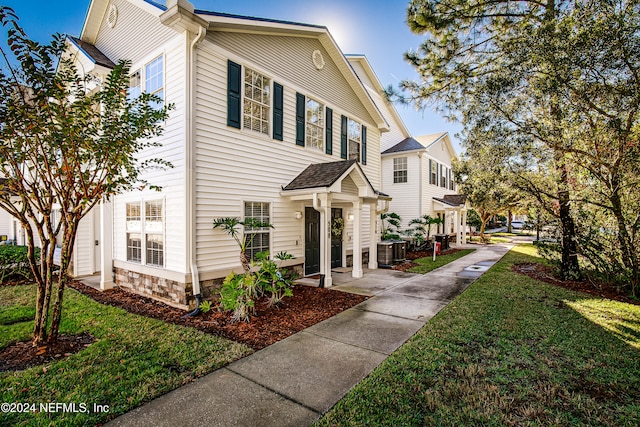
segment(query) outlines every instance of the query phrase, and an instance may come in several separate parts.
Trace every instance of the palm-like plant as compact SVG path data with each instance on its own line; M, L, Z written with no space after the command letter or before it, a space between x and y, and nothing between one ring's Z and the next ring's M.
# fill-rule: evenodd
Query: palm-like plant
M414 219L409 222L409 226L414 226L410 231L413 236L417 237L419 241L424 242L428 242L429 240L432 225L440 224L444 221L440 218L434 218L427 214L419 218Z
M382 228L381 239L386 240L399 239L400 228L401 224L401 217L397 214L393 212L381 214Z
M240 261L243 268L246 272L250 271L251 265L246 251L261 228L274 228L272 224L260 221L254 218L248 217L243 221L236 217L220 217L213 220L213 229L220 229L234 239L240 248Z

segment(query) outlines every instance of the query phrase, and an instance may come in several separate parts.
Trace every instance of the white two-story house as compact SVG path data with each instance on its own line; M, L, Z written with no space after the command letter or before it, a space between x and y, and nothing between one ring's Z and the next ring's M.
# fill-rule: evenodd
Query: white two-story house
M259 218L275 228L260 230L249 249L251 254L268 249L272 254L285 250L296 257L286 263L305 275L323 274L325 286L331 286L331 268L351 265L354 278L363 276L363 253L369 268L376 268L377 216L389 199L377 191L382 187L381 137L390 127L377 105L325 27L197 10L186 0L168 0L166 5L147 0L92 0L79 38L69 38L69 50L85 71L104 76L119 59L131 60L131 93L150 92L175 105L164 125L161 146L144 152L142 158L159 157L172 163L173 169L146 172L145 178L163 190L121 194L103 203L83 220L75 250L74 273L78 275L101 273L101 287L107 288L116 284L184 308L193 301L192 297L227 276L230 271L241 271L237 246L232 238L211 226L215 217ZM342 218L345 230L338 237L330 231L336 218Z
M402 228L407 230L409 221L427 215L440 219L444 222L433 229L434 233L447 234L458 242L465 243L466 212L468 207L465 196L458 194L452 170L452 164L456 154L448 134L441 133L412 137L394 106L384 95L384 89L367 59L361 55L348 55L348 59L365 87L378 106L390 127L389 131L381 135L382 164L381 179L383 192L388 194L393 198L389 206L389 211L397 213L402 219Z

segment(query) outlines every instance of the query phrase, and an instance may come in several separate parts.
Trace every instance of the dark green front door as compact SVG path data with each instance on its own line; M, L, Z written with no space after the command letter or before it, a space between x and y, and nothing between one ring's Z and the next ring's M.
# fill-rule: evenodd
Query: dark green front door
M320 269L320 213L313 208L307 206L305 209L305 275L309 275L319 273Z
M331 268L337 268L342 267L342 232L340 235L336 235L331 231ZM331 219L332 229L334 229L333 225L335 219L339 219L343 221L342 216L342 208L332 208L331 213ZM344 221L343 224L344 227Z

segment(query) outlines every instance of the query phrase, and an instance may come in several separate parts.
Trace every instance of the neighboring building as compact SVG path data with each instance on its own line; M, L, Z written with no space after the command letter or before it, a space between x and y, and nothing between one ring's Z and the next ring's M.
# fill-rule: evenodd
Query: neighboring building
M365 87L380 108L385 119L390 125L390 131L381 135L382 165L382 190L393 198L388 209L400 215L404 229L408 228L409 221L427 215L444 220L444 224L433 228L432 233L444 233L455 236L457 242L465 243L465 231L467 205L465 197L456 193L457 189L452 171L452 163L456 156L448 133L440 133L412 138L409 132L394 106L383 96L384 90L372 68L363 55L347 55L348 59Z
M69 37L69 51L85 71L104 76L117 60L131 60L131 93L152 92L174 105L160 140L163 146L147 150L141 159L158 157L173 163L173 169L145 173L146 180L163 188L158 192L148 190L120 195L94 209L81 223L72 267L75 275L101 273L101 287L112 287L112 267L116 284L185 308L200 287L207 288L233 271L241 271L236 242L221 231L211 229L214 217L252 217L272 223L276 228L261 230L248 252L266 251L288 251L296 257L287 264L306 275L323 274L327 287L331 285L331 268L353 264L352 276L361 278L363 259L368 255L368 268L376 268L377 217L388 198L376 191L381 188L381 134L390 130L386 120L325 27L196 10L185 0L169 0L166 6L147 0L92 0L80 38ZM341 238L331 234L331 222L341 217L345 225Z
M411 220L427 215L444 220L442 224L434 228L433 233L450 234L456 242L467 243L465 234L467 205L465 196L457 194L451 162L457 157L447 132L412 138L408 137L382 152L382 189L394 197L389 210L401 216L405 229Z

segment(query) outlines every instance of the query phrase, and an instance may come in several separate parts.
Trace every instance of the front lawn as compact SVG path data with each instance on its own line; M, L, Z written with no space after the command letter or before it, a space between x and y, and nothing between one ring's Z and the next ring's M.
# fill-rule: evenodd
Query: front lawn
M320 426L346 425L407 426L515 425L522 426L552 425L557 426L640 426L640 306L601 298L546 284L513 272L510 267L515 263L540 261L529 244L515 248L430 321L410 340L387 359L318 422Z
M411 262L415 263L419 265L408 270L408 272L414 273L418 273L423 274L445 265L476 250L474 249L464 249L450 254L436 255L436 259L434 262L432 257L425 257L416 259Z
M69 334L90 333L96 341L80 352L50 363L20 371L0 371L0 389L3 403L34 403L39 411L41 403L75 403L77 411L85 403L88 413L65 412L62 406L54 407L55 412L3 413L0 417L0 425L25 426L75 426L96 425L126 412L141 404L251 353L250 347L195 330L132 314L121 309L100 304L72 289L66 289L61 333ZM29 339L33 328L35 289L33 285L0 287L0 348L16 342ZM91 413L94 404L108 406L108 413Z

